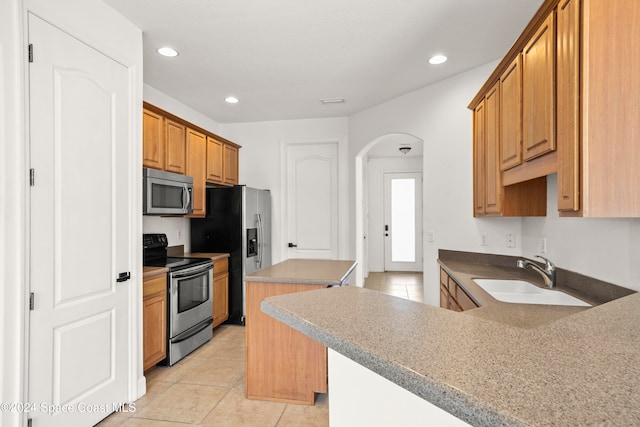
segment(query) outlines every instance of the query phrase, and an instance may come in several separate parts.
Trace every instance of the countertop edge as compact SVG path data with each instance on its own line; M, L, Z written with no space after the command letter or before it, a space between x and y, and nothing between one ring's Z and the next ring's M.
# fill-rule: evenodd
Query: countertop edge
M143 266L143 280L146 280L151 279L158 276L166 275L169 270L168 268L164 267L155 267Z
M419 397L433 404L459 418L476 426L526 426L522 421L507 414L500 413L488 407L480 401L456 388L435 380L430 379L408 368L382 357L363 348L340 338L336 335L312 323L307 321L288 311L274 306L270 300L278 297L270 297L262 301L260 307L263 312L328 347Z
M322 285L330 287L343 285L345 280L353 273L358 264L357 261L343 260L318 260L323 262L328 261L334 261L343 263L350 262L352 263L343 275L338 278L332 279L318 279L310 277L275 276L260 274L261 270L243 277L246 282L275 283L313 285ZM297 261L294 259L290 259L266 268L276 267L279 265L289 261ZM317 260L305 260L304 261L319 261Z

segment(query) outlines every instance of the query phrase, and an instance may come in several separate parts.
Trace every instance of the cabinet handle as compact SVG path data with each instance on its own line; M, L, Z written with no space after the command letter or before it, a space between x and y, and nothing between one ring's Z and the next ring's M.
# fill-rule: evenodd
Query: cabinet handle
M290 242L289 241L288 246L289 248L293 248L297 247L297 245Z

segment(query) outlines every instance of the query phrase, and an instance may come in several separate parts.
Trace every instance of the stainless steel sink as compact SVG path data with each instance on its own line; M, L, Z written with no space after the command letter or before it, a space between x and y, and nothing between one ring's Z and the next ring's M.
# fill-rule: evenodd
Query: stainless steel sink
M556 289L545 289L523 280L495 279L471 279L478 285L496 299L503 302L513 303L528 304L558 305L575 306L590 306L592 305Z

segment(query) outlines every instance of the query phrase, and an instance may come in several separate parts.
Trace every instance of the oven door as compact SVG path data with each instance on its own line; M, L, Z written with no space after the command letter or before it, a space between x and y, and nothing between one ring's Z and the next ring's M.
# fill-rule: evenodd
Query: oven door
M170 289L169 312L169 338L172 338L203 321L212 317L212 289L213 263L206 264L180 270L169 273Z

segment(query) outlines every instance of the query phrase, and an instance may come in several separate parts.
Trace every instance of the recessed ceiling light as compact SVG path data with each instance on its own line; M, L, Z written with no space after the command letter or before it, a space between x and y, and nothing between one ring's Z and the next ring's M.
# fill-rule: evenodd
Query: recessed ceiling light
M178 52L175 50L169 47L162 47L157 49L157 52L161 55L168 57L174 57L178 56Z
M345 99L343 98L327 98L325 99L321 99L321 102L324 104L345 103Z
M225 98L225 102L229 103L234 104L239 102L238 98L237 98L233 96L229 96Z
M433 65L436 65L441 64L447 61L447 57L443 55L435 55L431 57L428 62Z

